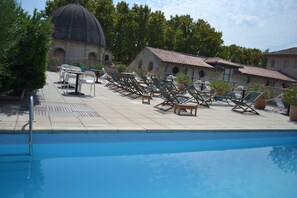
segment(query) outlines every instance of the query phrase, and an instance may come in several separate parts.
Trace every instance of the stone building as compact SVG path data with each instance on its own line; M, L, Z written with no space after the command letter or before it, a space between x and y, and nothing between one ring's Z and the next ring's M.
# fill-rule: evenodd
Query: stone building
M74 4L69 4L61 7L56 10L52 13L52 22L54 26L53 35L52 33L53 41L48 55L49 57L50 64L55 64L60 65L64 63L71 64L81 64L87 67L93 66L97 64L103 64L107 61L111 61L112 53L106 50L106 43L104 33L102 28L99 22L93 14L85 8L78 3Z
M204 62L204 58L199 57L166 50L159 49L148 47L146 47L138 54L132 63L128 66L127 71L136 71L139 75L144 75L149 72L153 73L161 78L164 78L169 75L174 75L180 72L188 75L193 79L203 78L208 74L207 76L211 76L215 75L215 71L212 66Z
M292 77L292 78L297 79L297 47L293 47L295 48L291 48L273 52L271 52L266 55L267 57L267 64L266 68L270 70L280 71L280 72Z
M221 80L227 81L235 87L239 85L247 86L251 83L257 82L273 87L282 87L285 83L296 82L295 80L280 72L267 69L243 65L215 57L200 57L188 54L148 47L146 47L140 52L127 68L128 73L134 71L141 75L146 75L146 73L151 72L164 79L169 75L174 75L180 72L186 74L191 77L193 81L200 80L204 81Z

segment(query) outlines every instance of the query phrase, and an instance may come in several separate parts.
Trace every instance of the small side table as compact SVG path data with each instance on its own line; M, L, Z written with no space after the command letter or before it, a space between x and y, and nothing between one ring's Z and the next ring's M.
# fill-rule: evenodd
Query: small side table
M96 75L96 79L95 83L97 83L101 84L102 83L98 81L98 80L101 75L100 75L102 72L102 70L95 69L91 69L91 71L94 71Z
M142 104L150 104L150 100L153 98L149 95L142 95Z
M180 111L183 110L188 110L186 109L190 110L190 114L193 115L193 111L194 109L194 113L195 117L197 115L197 111L198 105L192 104L175 104L174 107L174 113L180 115Z

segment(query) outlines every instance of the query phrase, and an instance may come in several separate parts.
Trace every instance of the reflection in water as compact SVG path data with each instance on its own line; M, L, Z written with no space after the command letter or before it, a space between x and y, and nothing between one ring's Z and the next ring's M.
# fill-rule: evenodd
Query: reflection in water
M86 156L79 152L81 147L75 144L47 144L43 147L39 147L32 159L27 155L15 156L6 155L0 156L0 197L40 197L44 198L63 197L79 198L84 197L127 197L131 198L146 197L178 198L183 197L218 197L222 198L237 197L296 197L297 191L296 185L297 179L297 146L287 146L240 148L234 148L223 142L215 141L219 146L230 149L194 150L185 150L184 147L191 148L199 148L194 145L202 142L194 142L172 143L170 149L164 142L156 143L145 143L113 144L103 144L98 146L93 144L80 144L88 151ZM197 145L201 148L210 142L203 141L204 145ZM156 152L150 152L147 148L154 148ZM241 145L238 140L230 143ZM94 151L100 151L98 157ZM141 150L145 152L132 153ZM244 142L251 142L250 138ZM162 152L166 150L171 152Z
M29 197L27 198L36 197L40 197L39 193L42 191L42 187L44 183L44 178L41 167L41 161L32 159L31 156L25 155L6 155L4 156L0 156L0 178L1 194L0 192L1 197Z
M270 157L274 163L281 169L287 173L288 172L297 173L297 146L275 146L277 147L273 147L273 148L269 155L269 159Z

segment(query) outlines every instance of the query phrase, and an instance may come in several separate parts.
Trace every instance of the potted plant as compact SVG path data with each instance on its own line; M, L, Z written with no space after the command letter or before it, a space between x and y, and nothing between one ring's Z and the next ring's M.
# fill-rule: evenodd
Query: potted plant
M297 85L295 84L291 84L287 89L283 91L283 98L284 102L288 104L290 109L289 110L289 119L292 121L297 121Z
M184 74L180 73L177 73L176 78L175 76L175 80L178 85L178 89L181 91L183 91L187 85L191 84L192 83L192 79L188 76Z
M79 62L75 63L74 62L74 66L80 67L82 71L86 71L87 68L81 63Z
M52 58L51 57L49 61L50 71L54 72L57 72L58 70L57 64L58 62L57 58L53 57Z
M97 64L94 66L96 70L102 70L104 67L104 65L102 64Z
M210 82L210 85L213 90L214 90L217 95L224 95L226 91L231 91L232 87L231 84L228 83L228 82L221 80L214 80Z
M117 66L116 64L116 69L118 73L121 73L126 71L126 65L122 64L118 64Z
M274 92L272 88L264 85L265 84L258 83L254 83L249 86L249 91L263 92L261 93L263 93L259 99L254 103L254 107L257 109L259 109L264 110L267 104L267 100L273 98L274 94Z

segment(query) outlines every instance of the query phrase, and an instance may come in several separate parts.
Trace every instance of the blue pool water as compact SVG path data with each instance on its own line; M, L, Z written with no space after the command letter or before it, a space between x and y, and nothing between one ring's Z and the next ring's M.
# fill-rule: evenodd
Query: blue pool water
M251 132L231 133L219 133L147 133L141 134L137 133L91 134L34 134L33 156L28 155L28 145L24 144L27 136L21 135L14 136L8 135L0 135L0 198L7 198L38 197L45 198L82 198L108 197L151 198L159 197L164 198L220 197L259 197L263 198L282 197L290 198L297 197L297 133L288 132L256 133Z

